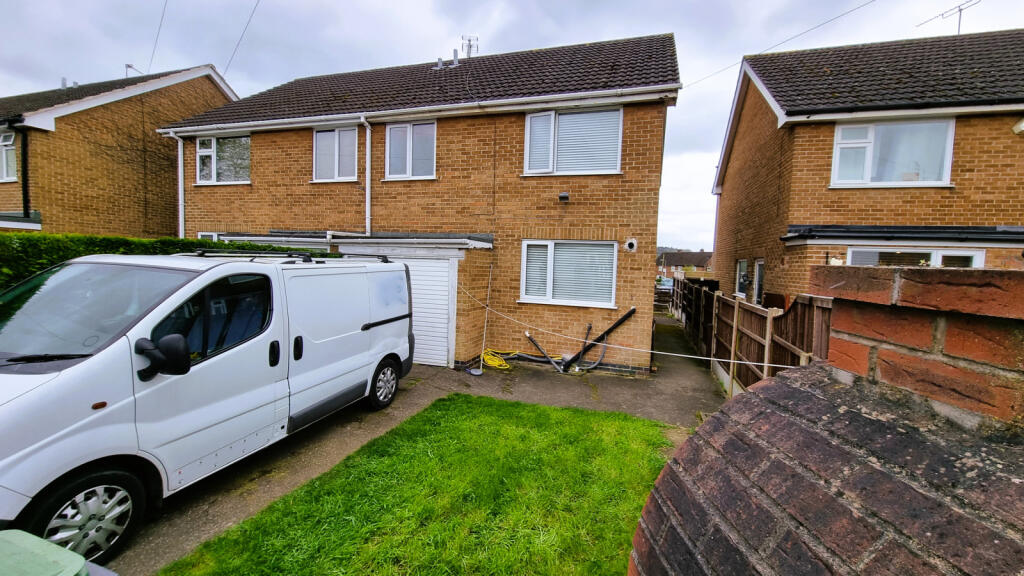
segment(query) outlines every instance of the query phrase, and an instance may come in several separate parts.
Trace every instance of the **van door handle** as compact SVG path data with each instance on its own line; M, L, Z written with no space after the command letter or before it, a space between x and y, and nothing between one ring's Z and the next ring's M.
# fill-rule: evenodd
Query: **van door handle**
M301 359L303 354L303 340L301 336L295 336L293 343L293 356L296 361Z
M280 360L280 345L279 341L275 340L270 343L269 348L269 366L274 367L278 365Z

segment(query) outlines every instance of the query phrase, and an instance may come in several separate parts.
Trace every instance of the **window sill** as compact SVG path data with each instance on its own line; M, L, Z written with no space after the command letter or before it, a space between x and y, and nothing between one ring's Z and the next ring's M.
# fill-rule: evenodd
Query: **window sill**
M898 188L955 188L955 184L943 182L894 182L890 183L831 183L828 189L875 189Z
M192 185L197 186L221 186L244 185L251 185L251 181L236 181L232 182L196 182Z
M7 178L3 179L0 179L0 183L13 183L18 181L17 178Z
M311 180L308 182L312 184L331 183L346 183L358 182L358 178L343 178L341 179L317 179Z
M421 176L419 177L390 177L382 179L381 182L389 182L412 181L422 181L437 180L436 176Z
M583 176L606 175L621 175L624 173L620 171L594 171L592 172L554 172L532 173L522 173L520 177L550 177Z
M523 304L536 304L562 306L607 309L616 310L619 308L613 304L592 302L580 302L568 301L546 300L524 299L519 299L516 303Z

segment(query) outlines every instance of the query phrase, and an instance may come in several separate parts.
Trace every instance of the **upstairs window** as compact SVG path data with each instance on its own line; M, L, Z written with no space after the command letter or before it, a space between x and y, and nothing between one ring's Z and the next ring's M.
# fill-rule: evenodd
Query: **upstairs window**
M314 131L314 181L339 180L355 181L356 177L357 159L357 131L355 127L330 130Z
M431 179L435 177L435 143L436 123L430 122L399 124L388 124L387 129L387 153L385 158L387 179Z
M238 137L203 137L197 138L197 183L249 183L250 175L250 136L240 136Z
M560 304L609 308L614 306L617 258L616 249L617 245L613 242L591 242L528 240L523 242L521 281L521 302Z
M620 168L622 109L580 112L546 112L526 115L526 122L524 172L528 174L587 174L618 173Z
M17 174L16 159L14 145L14 133L10 132L0 133L0 181L13 181L17 179Z
M837 124L835 137L832 174L832 184L840 186L912 186L949 185L953 136L953 119L906 122L891 122L871 124Z

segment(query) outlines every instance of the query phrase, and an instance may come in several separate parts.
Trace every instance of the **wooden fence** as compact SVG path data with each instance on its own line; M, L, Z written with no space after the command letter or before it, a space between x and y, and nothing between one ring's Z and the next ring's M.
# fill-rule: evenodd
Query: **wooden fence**
M827 359L831 309L831 298L806 295L798 296L786 311L776 308L765 308L747 302L741 297L729 298L720 291L712 291L693 282L677 280L670 307L673 313L683 321L687 337L700 355L712 357L711 369L723 383L729 396L741 392L761 379L773 376L784 367L806 365L813 359Z

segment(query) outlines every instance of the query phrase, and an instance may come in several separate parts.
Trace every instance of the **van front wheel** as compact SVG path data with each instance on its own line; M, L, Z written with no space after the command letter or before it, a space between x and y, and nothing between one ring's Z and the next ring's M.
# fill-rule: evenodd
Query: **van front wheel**
M83 556L88 560L102 564L116 555L142 522L146 507L145 490L141 481L134 474L118 470L88 472L76 479L44 494L25 519L26 530Z
M398 387L399 371L397 363L391 359L384 359L377 367L373 376L369 397L369 403L375 409L381 409L385 408L391 404L393 400Z

